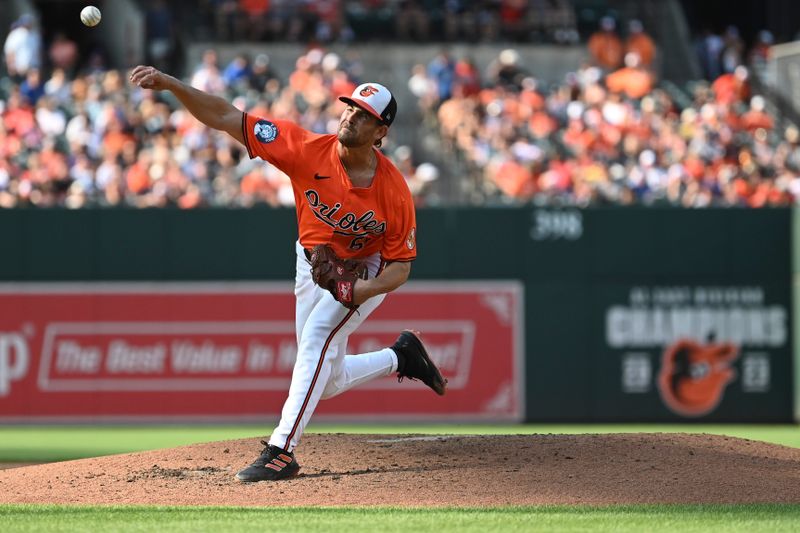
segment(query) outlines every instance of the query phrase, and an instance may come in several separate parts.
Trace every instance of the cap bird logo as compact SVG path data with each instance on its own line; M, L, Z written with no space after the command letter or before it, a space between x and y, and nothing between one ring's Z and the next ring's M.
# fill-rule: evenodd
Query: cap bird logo
M359 94L364 97L368 97L379 92L378 89L375 88L371 86L367 86L361 90Z
M701 344L691 340L680 340L665 349L657 382L658 388L663 400L669 409L677 414L689 417L698 417L709 413L717 407L722 399L725 387L736 378L736 370L730 367L739 356L737 347L729 343L713 344L715 343Z

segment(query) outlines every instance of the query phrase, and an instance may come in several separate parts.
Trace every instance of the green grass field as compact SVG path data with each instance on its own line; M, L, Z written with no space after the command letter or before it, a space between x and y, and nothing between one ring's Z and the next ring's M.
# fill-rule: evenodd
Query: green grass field
M166 426L0 426L0 462L39 462L63 460L156 449L221 440L262 437L272 429L264 426ZM437 434L559 434L637 432L680 432L721 434L763 441L800 448L800 426L789 425L554 425L333 425L312 424L307 428L308 433L372 433L379 434L414 433Z
M273 508L267 509L207 507L191 508L24 506L0 506L0 522L4 532L77 531L156 531L162 532L249 531L259 530L292 532L313 531L354 533L378 531L382 533L434 531L443 533L512 531L529 532L645 532L727 532L731 531L764 532L795 532L800 524L800 507L773 505L719 506L657 506L569 507L563 506L478 509L408 509L386 508L352 509L330 508Z
M800 530L800 505L657 505L592 507L558 506L464 509L332 508L287 508L271 507L263 509L220 507L63 506L0 505L0 532L31 531L164 531L168 532L231 531L262 529L288 531L364 532L423 531L447 532L494 531L567 531L617 532L666 531L697 532L716 531L767 532ZM260 426L60 426L44 427L0 426L0 462L52 461L162 448L219 440L263 437L268 428ZM308 432L471 434L507 434L669 432L714 433L800 447L800 427L792 425L528 425L491 426L487 425L390 425L350 426L317 424L309 427Z

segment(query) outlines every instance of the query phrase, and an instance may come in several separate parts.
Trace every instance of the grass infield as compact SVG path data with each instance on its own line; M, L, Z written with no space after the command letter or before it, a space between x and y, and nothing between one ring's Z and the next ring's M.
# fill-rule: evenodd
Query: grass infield
M266 426L163 426L0 426L0 462L46 462L173 447L195 443L244 438L262 439L271 428ZM800 448L800 425L627 425L445 425L333 425L313 424L306 430L310 433L363 433L386 434L409 433L442 434L554 434L668 432L709 433L740 437Z
M350 533L379 531L384 532L484 532L488 531L563 532L674 532L795 532L800 519L800 505L754 505L656 505L593 507L583 506L557 506L469 509L391 508L294 508L159 507L121 506L105 507L34 505L0 505L0 521L4 532L81 531L157 531L161 532L244 531L261 530L292 532L309 531L342 532Z

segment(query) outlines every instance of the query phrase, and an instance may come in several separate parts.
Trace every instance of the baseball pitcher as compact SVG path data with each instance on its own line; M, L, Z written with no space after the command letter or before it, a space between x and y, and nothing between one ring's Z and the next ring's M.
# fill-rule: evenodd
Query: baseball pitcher
M396 116L397 104L389 89L377 83L363 83L348 97L339 98L348 105L341 116L337 134L321 135L307 131L289 121L253 116L238 110L222 98L202 92L150 66L138 66L131 72L131 83L147 89L171 91L196 118L213 129L224 131L245 146L251 158L259 157L279 168L290 177L295 197L299 236L296 246L296 331L298 352L287 399L283 407L281 419L258 458L235 476L245 482L286 479L297 474L300 468L293 453L319 401L339 394L364 382L396 372L400 381L404 377L421 380L439 395L445 395L447 383L429 356L417 333L403 330L393 346L369 353L346 355L347 338L380 304L386 295L408 280L412 261L416 258L416 224L413 200L401 172L377 149Z

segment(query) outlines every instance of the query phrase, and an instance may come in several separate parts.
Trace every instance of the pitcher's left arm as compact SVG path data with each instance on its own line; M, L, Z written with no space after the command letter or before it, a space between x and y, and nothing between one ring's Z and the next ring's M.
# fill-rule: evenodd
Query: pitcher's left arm
M411 261L395 262L389 263L377 277L367 280L361 279L357 280L354 286L353 300L354 304L359 305L371 297L391 292L398 288L408 280L411 269Z

